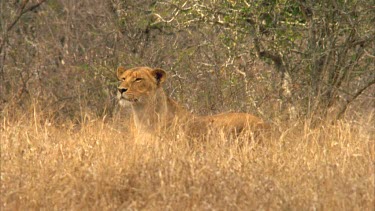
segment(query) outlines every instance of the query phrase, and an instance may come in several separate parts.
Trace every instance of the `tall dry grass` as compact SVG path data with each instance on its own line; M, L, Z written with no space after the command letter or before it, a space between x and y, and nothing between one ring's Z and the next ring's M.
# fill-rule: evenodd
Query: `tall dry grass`
M324 124L314 129L309 129L308 121L296 122L287 127L281 125L279 133L275 133L260 144L252 142L240 145L234 140L210 140L192 145L189 140L182 140L175 136L163 137L141 145L136 143L129 133L128 122L117 119L108 119L90 118L83 113L80 124L74 123L57 124L34 108L14 118L3 112L1 124L1 210L30 210L34 209L81 210L145 209L150 210L267 210L271 209L304 210L312 209L341 210L370 210L374 208L374 161L375 155L372 116L359 122L341 121L334 125Z

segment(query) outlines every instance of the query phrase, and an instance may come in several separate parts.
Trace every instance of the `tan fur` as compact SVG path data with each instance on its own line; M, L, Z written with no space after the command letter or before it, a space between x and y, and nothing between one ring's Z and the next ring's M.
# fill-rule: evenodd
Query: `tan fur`
M155 134L168 131L169 129L178 127L184 131L187 135L195 137L204 135L207 131L218 130L222 130L226 133L234 134L238 134L246 128L256 131L260 129L264 129L269 126L260 119L250 114L244 113L225 113L209 116L196 116L188 112L176 102L168 97L163 90L162 86L166 79L166 71L159 69L154 69L147 67L139 67L128 69L119 66L117 72L117 76L120 81L117 95L120 105L124 106L129 105L132 107L135 125L139 133Z

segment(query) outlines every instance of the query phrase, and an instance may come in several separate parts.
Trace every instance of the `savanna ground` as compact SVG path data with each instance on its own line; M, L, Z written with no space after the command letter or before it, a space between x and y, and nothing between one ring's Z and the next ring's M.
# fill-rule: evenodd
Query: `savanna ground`
M0 0L0 210L295 210L374 210L375 202L375 23L374 2L366 0L346 1L317 1L221 0L217 1L157 0ZM165 88L168 95L196 114L205 115L231 111L252 113L271 123L273 129L257 143L247 136L236 139L227 139L218 134L203 141L187 140L173 133L139 144L132 134L133 129L127 109L120 110L115 99L117 83L115 71L118 66L132 67L145 66L164 69L168 74Z
M282 209L303 210L309 209L348 210L372 210L374 206L374 162L375 156L372 121L374 113L359 121L340 121L334 125L324 124L311 130L308 121L297 121L287 127L282 124L260 143L251 142L249 138L227 140L217 137L202 142L191 144L192 140L183 140L172 134L143 144L137 144L129 132L129 122L116 119L82 118L80 125L69 123L59 125L52 122L40 110L37 104L33 108L18 116L17 120L8 119L6 113L1 123L1 210L51 209L66 210L114 210L118 209L177 210L256 210Z

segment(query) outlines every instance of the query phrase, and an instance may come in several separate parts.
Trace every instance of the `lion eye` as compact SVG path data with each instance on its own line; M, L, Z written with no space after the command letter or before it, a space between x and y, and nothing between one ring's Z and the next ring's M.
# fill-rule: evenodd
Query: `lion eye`
M121 81L125 81L126 78L124 76L122 79L121 77Z
M137 78L136 77L135 82L139 82L143 79L141 78Z

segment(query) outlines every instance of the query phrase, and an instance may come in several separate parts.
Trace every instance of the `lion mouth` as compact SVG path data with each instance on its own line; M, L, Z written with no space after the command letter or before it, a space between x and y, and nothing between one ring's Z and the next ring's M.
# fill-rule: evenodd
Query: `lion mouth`
M126 99L127 101L135 103L138 102L138 99Z
M126 101L135 103L138 102L138 99L134 98L129 98L121 97L120 100L125 100Z

